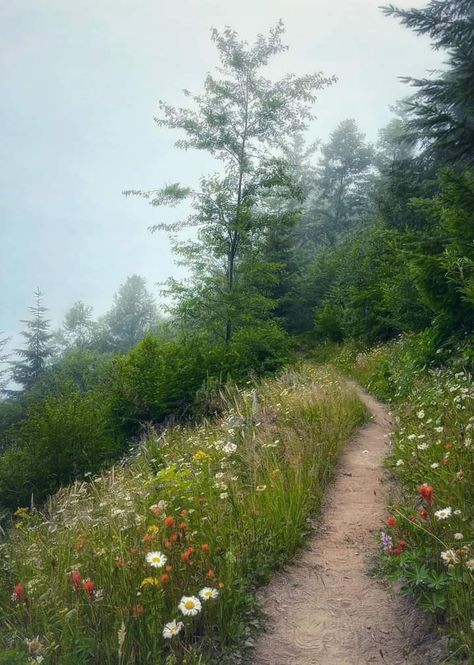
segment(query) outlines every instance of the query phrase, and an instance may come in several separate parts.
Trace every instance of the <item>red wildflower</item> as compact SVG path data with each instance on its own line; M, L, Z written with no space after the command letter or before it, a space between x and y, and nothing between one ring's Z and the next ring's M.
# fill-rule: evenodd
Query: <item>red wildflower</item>
M209 569L206 574L206 577L209 579L213 579L215 576L214 570L213 569Z
M81 582L82 580L81 575L79 570L76 569L71 572L70 576L72 585L75 590L78 590L81 586Z
M398 540L397 545L397 547L401 549L401 551L405 551L408 546L408 543L404 540Z
M14 584L12 596L11 597L14 602L21 602L25 600L26 599L26 595L25 586L21 583L19 583L15 585Z
M183 521L179 523L179 529L183 531L185 531L187 528L187 523Z
M387 526L391 527L396 526L397 522L395 518L393 517L389 517L387 520Z
M171 535L171 540L173 543L177 542L180 538L180 534L179 534L175 532L172 534Z
M418 492L423 498L426 501L430 504L432 503L434 490L432 486L428 485L425 483L426 484L422 484L418 489Z
M135 604L131 609L131 613L133 617L137 617L143 615L144 611L145 611L143 605L139 604Z
M154 539L154 534L146 534L143 538L143 542L147 543L151 543Z
M188 510L186 509L182 509L179 514L180 514L181 517L186 517L188 514Z
M95 585L93 581L89 579L87 579L83 581L82 585L83 589L90 599L94 597L95 588Z
M174 528L175 526L175 518L171 516L169 516L164 519L164 523L166 527L170 528Z
M201 549L203 553L209 553L210 549L210 548L209 544L205 543L201 545Z
M161 575L161 582L164 584L170 581L170 576L166 573L165 573Z
M168 573L172 571L173 567L171 564L167 564L165 569Z
M187 547L181 555L182 562L189 563L190 565L191 561L190 560L194 553L194 548L192 547Z
M424 520L428 519L429 515L428 511L426 509L422 509L419 513L420 518Z

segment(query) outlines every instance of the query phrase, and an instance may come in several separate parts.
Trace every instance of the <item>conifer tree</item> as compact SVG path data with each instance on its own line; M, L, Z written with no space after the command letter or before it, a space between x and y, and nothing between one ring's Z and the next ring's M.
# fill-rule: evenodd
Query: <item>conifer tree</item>
M370 208L371 170L374 160L374 149L364 141L365 137L358 129L354 119L348 119L341 122L331 135L329 140L321 149L322 155L317 171L316 185L317 189L315 202L309 212L313 225L313 243L317 246L327 245L333 246L344 233L368 219Z
M68 311L65 315L61 330L59 331L59 335L65 347L68 348L75 347L82 348L88 345L92 340L95 324L92 318L92 314L93 308L84 304L82 301L77 301Z
M128 351L146 335L158 321L158 314L154 298L147 290L145 280L137 275L131 275L120 287L118 292L114 296L114 305L104 318L105 331L111 350L123 352Z
M472 0L431 0L425 8L400 9L390 5L382 9L385 13L399 18L404 25L418 34L430 36L434 50L444 50L448 53L447 69L430 78L401 78L417 90L410 99L411 111L407 135L414 142L419 144L438 159L455 162L473 163L474 159L474 13Z
M37 288L35 294L35 304L29 307L32 318L20 321L27 327L20 333L26 341L24 348L14 350L20 359L12 362L12 371L11 376L13 381L21 385L24 390L31 388L42 375L54 353L54 347L52 343L52 337L49 320L44 317L48 309L42 305L43 293Z

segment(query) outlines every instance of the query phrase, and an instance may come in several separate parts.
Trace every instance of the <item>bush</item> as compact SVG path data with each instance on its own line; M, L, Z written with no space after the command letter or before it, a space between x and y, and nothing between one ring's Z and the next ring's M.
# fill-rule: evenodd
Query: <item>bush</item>
M85 393L70 391L47 399L30 407L26 418L14 433L14 447L0 457L0 505L10 508L29 503L32 494L37 501L43 499L49 493L87 471L96 470L105 462L119 455L124 449L124 439L113 432L110 425L107 405L102 394L93 392Z

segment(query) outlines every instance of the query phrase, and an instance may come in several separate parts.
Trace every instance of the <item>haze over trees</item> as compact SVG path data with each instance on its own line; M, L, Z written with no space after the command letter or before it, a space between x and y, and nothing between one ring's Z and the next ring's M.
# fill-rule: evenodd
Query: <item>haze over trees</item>
M34 487L39 499L61 482L124 453L136 435L170 417L187 418L212 411L212 391L229 377L240 380L282 367L300 349L350 340L362 346L389 340L401 334L421 334L427 361L439 362L472 333L474 317L473 144L469 134L473 121L470 79L472 52L470 3L454 0L415 11L386 9L409 28L431 37L435 48L447 50L448 68L431 83L415 81L415 96L401 101L375 144L370 144L351 117L339 122L326 142L303 134L317 106L317 94L336 80L327 74L287 75L275 81L265 77L265 67L286 50L281 22L250 45L229 28L211 33L221 65L206 77L201 94L186 93L188 106L180 109L161 101L158 127L180 131L177 148L203 150L216 159L217 172L202 177L196 190L176 182L152 191L128 191L157 207L190 202L192 212L180 223L158 222L151 230L170 233L178 261L190 268L187 281L170 279L164 290L170 304L167 319L158 314L157 304L142 278L133 274L119 287L109 311L95 320L90 306L80 301L73 304L58 331L52 332L39 291L22 334L26 344L12 360L10 379L18 389L0 404L0 445L10 456L0 458L0 503L10 506L27 499ZM47 488L41 479L47 459L54 470L54 448L60 440L70 454ZM81 421L98 436L94 449L84 445ZM74 454L78 445L86 454Z

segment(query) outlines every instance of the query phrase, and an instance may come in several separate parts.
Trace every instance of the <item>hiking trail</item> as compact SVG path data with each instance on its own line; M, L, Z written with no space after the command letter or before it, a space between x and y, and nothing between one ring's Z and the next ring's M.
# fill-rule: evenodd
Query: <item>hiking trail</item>
M267 620L267 632L257 639L251 663L255 665L424 665L440 663L442 648L428 622L408 599L402 597L386 583L369 575L368 568L379 546L374 537L384 524L388 495L387 478L383 463L388 447L388 436L391 426L390 417L382 405L356 385L359 396L371 414L371 418L351 439L341 457L334 480L328 489L319 520L321 526L299 558L280 573L258 595Z

